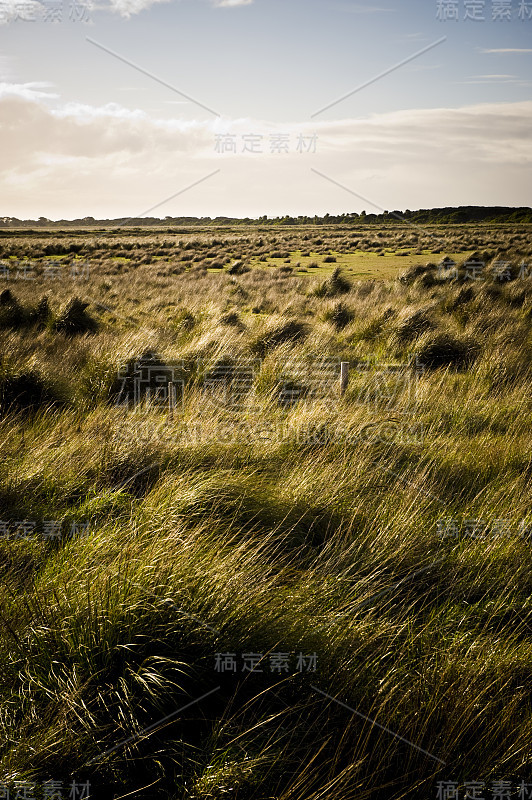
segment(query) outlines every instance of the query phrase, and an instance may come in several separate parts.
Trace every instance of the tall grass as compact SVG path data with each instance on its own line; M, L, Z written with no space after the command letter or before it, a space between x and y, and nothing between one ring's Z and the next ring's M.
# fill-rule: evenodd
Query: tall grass
M59 326L5 326L0 332L3 348L0 487L1 519L10 525L0 539L0 679L1 781L15 788L16 781L47 781L90 780L94 797L268 800L346 800L436 797L438 780L532 780L530 687L532 675L531 477L531 279L519 279L497 287L486 276L465 290L459 281L422 282L419 274L401 282L346 282L337 271L327 280L256 269L242 274L183 272L147 264L136 267L128 279L106 273L104 261L81 291L39 280L14 292L23 309L48 290L51 308L91 317L90 329L73 336ZM159 371L173 365L184 385L175 408L151 395L128 396L128 405L116 405L116 382L148 352L157 354ZM340 398L335 365L351 362L350 386ZM237 672L216 671L216 655L223 653L237 657ZM262 655L258 672L241 671L244 653ZM254 243L223 245L247 262ZM270 657L288 654L289 670L272 671ZM61 522L61 537L43 536L45 520ZM315 655L315 671L296 667L298 654ZM33 377L25 395L12 389L21 375ZM16 522L35 520L34 531L15 536ZM81 520L90 523L82 535L74 529ZM186 253L202 250L197 240Z

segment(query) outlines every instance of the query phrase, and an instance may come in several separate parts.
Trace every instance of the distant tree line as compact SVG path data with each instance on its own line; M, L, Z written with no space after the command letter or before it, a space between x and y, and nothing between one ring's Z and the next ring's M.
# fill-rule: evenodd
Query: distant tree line
M362 212L355 212L332 215L327 213L323 216L286 216L269 217L265 215L258 218L206 217L175 217L167 216L163 218L151 217L104 219L89 217L71 220L64 219L53 221L44 217L34 220L22 220L15 217L0 217L0 228L35 228L95 227L99 228L120 227L180 226L262 225L285 225L372 224L396 224L405 220L409 222L421 224L456 224L476 222L503 223L532 223L532 209L528 207L476 206L462 206L440 208L398 211L384 211L378 214Z

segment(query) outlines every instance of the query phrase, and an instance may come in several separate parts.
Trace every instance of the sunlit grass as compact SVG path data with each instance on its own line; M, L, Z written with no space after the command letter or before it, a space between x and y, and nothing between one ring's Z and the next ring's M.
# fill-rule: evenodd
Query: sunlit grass
M357 281L356 269L373 270L372 277L391 278L435 257L396 231L383 241L384 256L340 246L329 233L315 249L287 230L287 241L252 241L246 230L215 246L212 235L183 237L178 253L221 250L255 267L241 276L200 269L175 272L174 238L164 233L139 239L157 264L104 255L85 281L4 282L25 310L47 294L51 321L40 329L31 315L2 328L1 517L12 526L0 539L0 761L2 782L90 779L95 798L130 795L178 800L324 800L434 798L437 780L527 780L531 770L532 574L530 569L531 491L531 279L496 285L487 277L476 283L423 285L424 274L401 280ZM149 352L177 370L184 387L176 404L115 404L118 370ZM251 379L237 397L209 385L209 375L238 359L254 364ZM68 336L52 324L75 295L87 303L95 331ZM263 654L261 673L215 671L218 653ZM460 228L450 253L461 263L479 246L489 248L488 233ZM436 342L448 342L441 368L417 369L414 358ZM293 273L278 270L286 259L254 260L253 249L289 251ZM315 392L316 366L325 357L334 365L323 389ZM267 669L271 654L289 653L291 668L277 673ZM316 654L316 672L294 669L298 653ZM351 362L349 386L339 395L339 362ZM14 523L26 520L37 524L26 537L14 536ZM45 520L62 523L59 538L42 536ZM471 362L458 361L463 343L474 346ZM457 529L442 535L442 520L454 521ZM295 262L320 264L299 275ZM90 524L82 534L71 527L83 520ZM467 534L475 520L479 535Z

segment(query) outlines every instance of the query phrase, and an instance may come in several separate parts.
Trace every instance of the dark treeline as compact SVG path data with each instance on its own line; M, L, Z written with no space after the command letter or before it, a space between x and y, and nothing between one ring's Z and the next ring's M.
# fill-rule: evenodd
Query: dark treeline
M199 225L264 225L311 225L375 223L382 224L394 224L403 220L413 223L428 224L458 224L475 222L504 223L532 223L532 209L528 207L499 207L460 206L428 209L397 211L385 211L379 214L367 213L344 213L339 215L309 216L288 216L269 217L265 215L258 218L204 217L167 217L163 218L151 217L105 219L96 219L92 217L70 220L61 219L54 221L41 216L38 220L22 220L15 217L0 217L0 228L17 228L22 227L41 228L88 227L137 227Z

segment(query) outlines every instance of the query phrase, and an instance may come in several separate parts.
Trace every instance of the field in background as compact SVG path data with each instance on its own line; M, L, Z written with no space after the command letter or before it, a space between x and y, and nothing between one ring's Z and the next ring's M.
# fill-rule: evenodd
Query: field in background
M175 800L385 800L437 798L444 786L507 780L516 799L522 782L532 788L532 575L531 568L532 246L530 225L384 226L367 225L190 230L0 231L0 509L0 781L37 783L36 798L46 780L90 782L94 798L171 798ZM339 392L340 363L351 365L346 394Z

